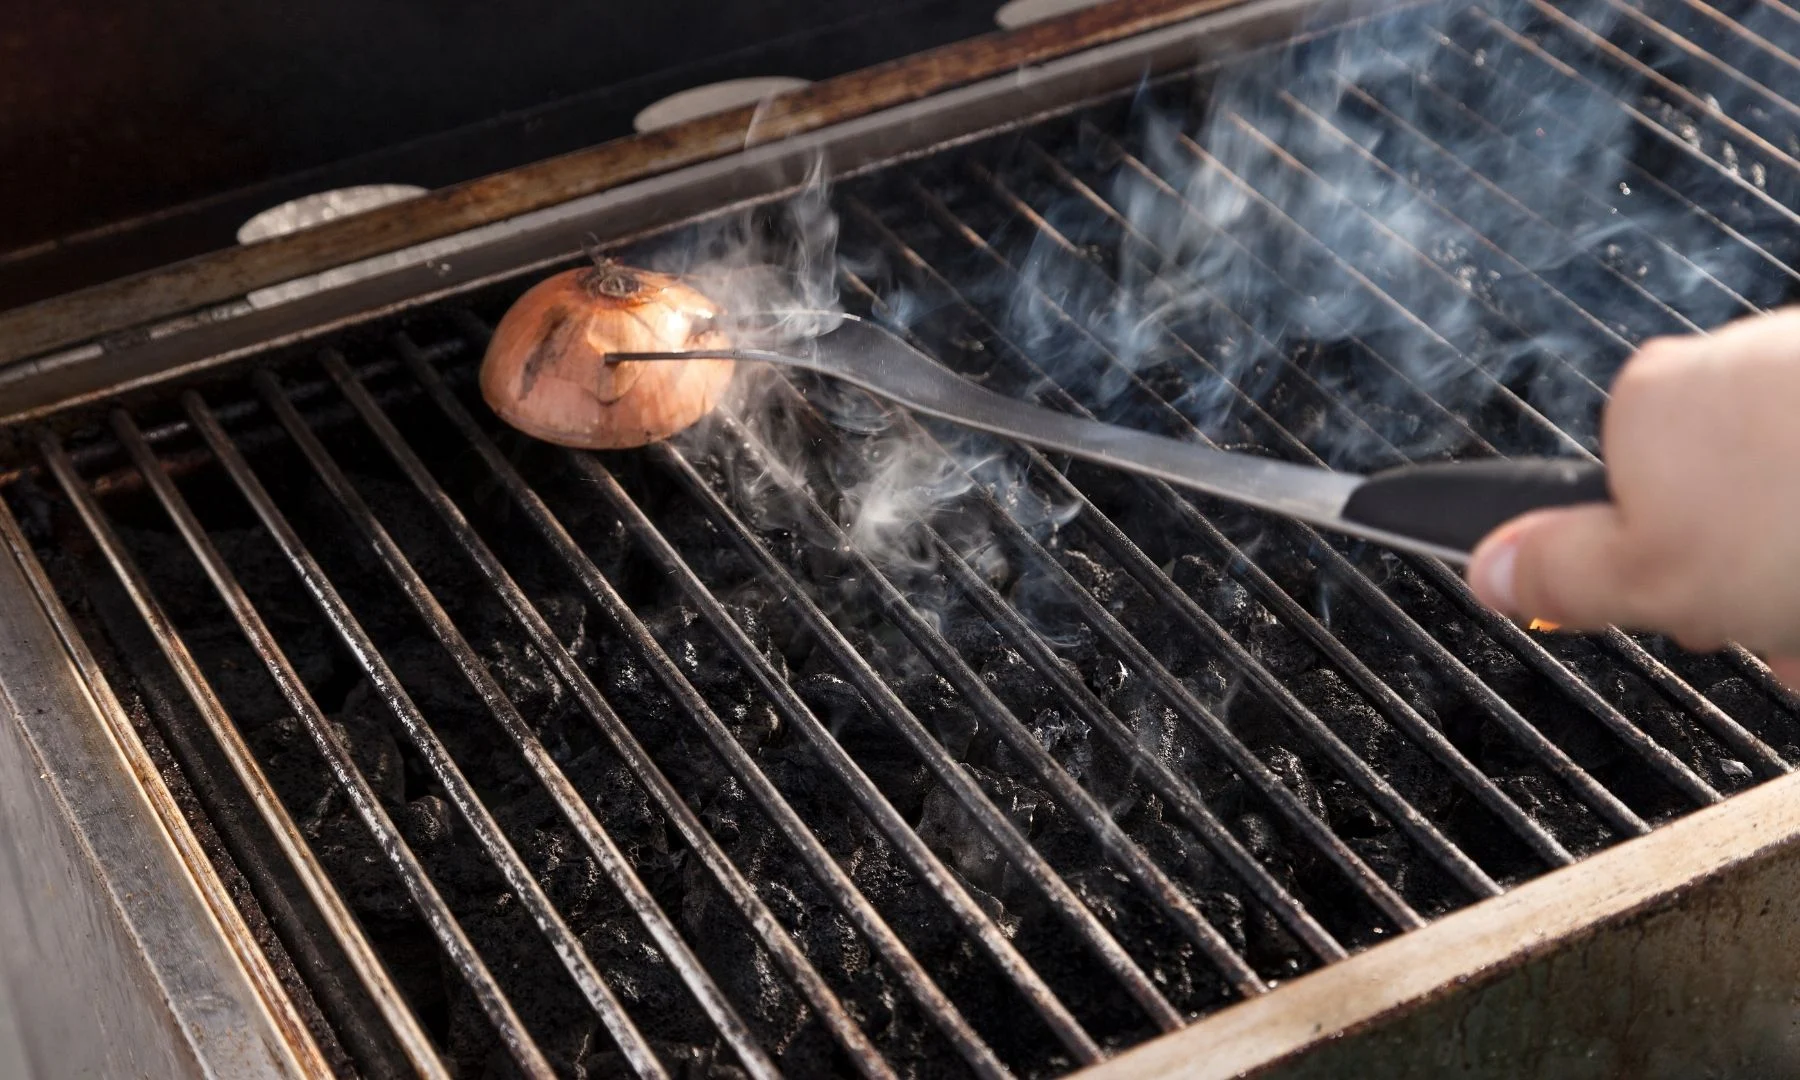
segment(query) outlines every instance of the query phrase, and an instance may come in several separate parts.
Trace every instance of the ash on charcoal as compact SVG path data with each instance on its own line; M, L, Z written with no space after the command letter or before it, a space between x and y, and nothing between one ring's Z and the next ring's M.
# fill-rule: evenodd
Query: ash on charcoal
M1290 680L1317 664L1316 652L1256 599L1242 582L1220 572L1197 557L1189 555L1177 560L1174 570L1174 580L1193 596L1235 639L1245 644L1251 653L1276 676Z

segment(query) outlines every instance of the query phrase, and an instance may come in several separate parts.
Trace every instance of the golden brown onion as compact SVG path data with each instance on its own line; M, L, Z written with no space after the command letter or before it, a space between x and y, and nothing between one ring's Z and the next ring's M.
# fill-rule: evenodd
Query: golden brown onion
M727 360L608 362L602 358L612 352L716 349L729 347L727 337L713 326L719 311L707 298L673 277L602 261L598 265L557 274L528 290L504 315L486 350L480 377L483 398L504 421L535 437L558 444L594 449L637 447L668 437L692 425L717 405L732 377L734 362Z

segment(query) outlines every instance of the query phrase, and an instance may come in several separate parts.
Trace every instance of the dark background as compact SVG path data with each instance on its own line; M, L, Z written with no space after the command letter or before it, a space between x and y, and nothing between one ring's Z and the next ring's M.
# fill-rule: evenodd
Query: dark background
M357 183L407 183L437 187L628 134L636 111L671 92L720 79L770 74L820 79L992 30L997 0L754 0L502 0L325 0L282 4L269 0L67 0L54 4L14 4L0 27L0 234L0 309L228 245L244 219L297 195Z

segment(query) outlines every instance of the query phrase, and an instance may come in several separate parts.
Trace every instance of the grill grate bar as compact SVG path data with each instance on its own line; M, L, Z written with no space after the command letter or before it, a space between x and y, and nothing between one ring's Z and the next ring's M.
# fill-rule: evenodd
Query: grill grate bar
M1348 955L1341 945L1236 839L1207 806L1192 782L1182 779L1144 749L1135 733L1092 691L1071 676L1045 640L939 532L926 524L920 526L962 591L1028 655L1034 667L1056 687L1060 696L1139 770L1196 835L1230 867L1255 895L1318 959L1329 961ZM1046 570L1080 606L1089 623L1112 622L1118 637L1130 637L1088 591L1073 579L994 499L991 491L958 465L991 520ZM910 414L897 413L897 420L911 433L929 441L946 461L957 464L943 444ZM846 280L879 308L882 303L867 285L846 272ZM817 411L791 383L783 381L787 395L817 416ZM1148 666L1156 669L1162 683L1174 684L1174 678L1151 657Z
M727 1042L740 1056L755 1045L754 1037L673 926L606 831L536 737L498 683L372 511L267 371L254 373L252 384L310 463L323 485L377 553L379 559L523 756L560 811L569 822ZM601 1018L638 1075L664 1077L668 1074L609 988L603 991ZM338 358L329 354L326 361L334 378L348 375Z
M614 723L635 751L622 757L715 875L716 880L742 912L775 958L866 1076L889 1076L892 1072L825 981L718 846L632 736L602 703L582 672L508 572L405 439L340 356L326 352L325 368L379 443L435 511L441 521L527 631L537 648L558 665L558 674L587 702L590 690L596 699L590 713L606 710L611 719L601 723L611 737Z
M1669 696L1700 719L1721 741L1750 760L1766 776L1783 775L1789 768L1771 748L1754 736L1621 631L1612 628L1605 633L1604 642ZM1329 132L1342 144L1377 166L1394 184L1402 186L1449 217L1458 227L1498 252L1503 249L1442 206L1442 197L1424 191L1338 128L1334 122L1306 107L1284 90L1278 96L1289 107L1309 117L1321 130ZM1528 275L1579 313L1586 310L1507 254L1505 258L1514 271ZM1685 328L1695 332L1699 328L1673 311L1666 303L1613 270L1615 276L1633 286L1658 309L1680 318ZM1591 321L1627 352L1640 343L1589 315ZM1459 163L1464 172L1481 179L1484 188L1513 205L1520 205L1498 187ZM1523 636L1514 642L1531 642L1533 650L1542 649L1533 640ZM1439 145L1429 143L1435 154L1449 156ZM1389 231L1392 241L1404 244L1404 240ZM1546 224L1531 211L1526 210L1539 224ZM1374 100L1351 87L1366 101ZM1566 369L1571 370L1565 358L1559 358ZM1492 305L1484 299L1482 304L1492 310ZM1351 86L1339 77L1340 86Z
M1796 173L1800 173L1800 161L1762 135L1661 72L1643 62L1576 19L1542 0L1526 0L1530 6L1598 53L1676 98L1698 116L1705 116ZM1793 107L1784 99L1776 98L1781 104ZM1485 11L1483 17L1492 18Z
M1800 229L1800 215L1767 192L1744 179L1680 137L1629 103L1617 100L1576 69L1552 54L1538 43L1512 29L1485 11L1470 9L1486 28L1563 76L1577 82L1599 96L1612 101L1638 125L1662 142L1703 167L1750 197L1785 221L1790 228ZM1708 115L1712 111L1702 105L1701 115Z
M786 680L781 678L681 555L609 472L594 459L577 456L576 465L599 484L599 491L640 544L678 584L739 661L802 734L819 759L908 861L909 865L1007 975L1066 1048L1087 1064L1102 1060L1104 1053L1012 944L1003 930L986 914L824 726Z
M1402 928L1423 924L1417 913L1324 823L1318 820L1271 770L1115 620L1105 620L1095 627L1143 673L1183 718L1227 757L1233 768L1263 796L1389 919ZM1037 450L1023 448L1035 474L1056 488L1056 493L1086 511L1077 519L1096 537L1105 549L1153 595L1163 597L1190 630L1252 673L1262 667L1240 649L1223 628L1170 581L1162 571ZM1050 387L1048 375L1000 333L938 270L880 222L866 206L853 198L846 201L851 211L920 274L940 288L984 327L984 332ZM1317 719L1276 680L1271 680L1274 700L1305 734L1327 743L1336 737L1321 725L1307 726ZM1083 407L1058 387L1036 395L1056 407L1079 414ZM1172 504L1180 501L1162 484ZM1152 491L1158 490L1158 482L1148 482Z
M79 475L75 461L53 437L40 442L41 458L57 481L151 633L252 802L277 841L350 965L420 1076L448 1079L446 1067L365 935L272 788L224 706L137 565ZM149 460L149 451L133 429L121 433L132 456ZM144 474L154 482L167 482L152 469Z
M280 692L301 719L343 791L376 840L449 957L476 995L478 1001L522 1071L534 1077L552 1077L551 1069L479 955L394 824L339 737L317 705L236 578L217 551L187 503L142 440L129 415L119 411L113 415L114 428L125 445L144 452L139 464L158 498L256 652L263 659ZM41 450L53 465L62 448L52 435L45 435ZM72 500L79 496L79 489L68 486L75 478L72 473L59 477Z
M1478 603L1460 576L1439 562L1421 559L1408 561L1439 589L1453 600L1488 633L1577 702L1658 773L1663 780L1703 806L1719 800L1719 794L1682 761L1651 738L1515 624ZM1408 617L1394 625L1440 659L1462 668L1446 648ZM1235 186L1273 209L1300 236L1324 247L1302 227L1284 214L1249 184L1209 156L1207 160L1226 175ZM1465 686L1498 708L1512 709L1492 690L1470 671ZM1191 220L1206 221L1189 200L1174 195ZM1365 594L1358 579L1363 576L1353 571L1343 579L1359 589L1359 594L1373 595L1373 586ZM1628 819L1612 819L1613 825L1641 832L1641 821L1634 827ZM1491 444L1477 435L1473 445L1493 453ZM1382 611L1399 611L1397 606L1387 602L1379 604ZM1596 461L1591 452L1582 447L1579 455ZM1520 733L1532 726L1520 716ZM1205 152L1188 141L1190 151ZM1598 812L1611 813L1591 803Z
M410 342L401 338L403 359L434 401L567 564L594 599L651 664L664 685L698 724L713 746L799 854L803 862L841 910L872 943L944 1035L978 1074L999 1079L1011 1075L880 915L856 889L853 883L685 677L643 624L474 421Z
M1472 601L1463 588L1453 590L1468 612L1502 637L1533 666L1554 680L1663 773L1664 778L1701 804L1717 801L1720 795L1675 756L1659 746L1552 657L1538 642ZM1768 776L1787 771L1773 751L1715 708L1701 711L1700 716L1724 741L1756 759ZM1680 678L1616 630L1610 630L1604 639L1659 685L1685 688L1687 698L1698 697ZM1323 189L1326 185L1322 178L1258 132L1254 133L1270 153ZM1375 223L1392 243L1406 247L1423 263L1444 274L1439 265L1396 234ZM1350 212L1375 222L1369 213L1333 192ZM1628 350L1631 344L1610 329L1609 334ZM1578 375L1565 358L1557 357L1565 371ZM1406 181L1382 165L1385 172L1398 184ZM1234 115L1233 120L1241 127L1251 131L1249 123ZM1482 297L1481 305L1498 316L1491 303ZM1484 451L1497 452L1484 440L1478 444ZM1604 392L1583 377L1584 381L1604 398ZM1438 205L1419 191L1419 199ZM1330 122L1313 114L1322 126ZM1345 142L1357 146L1340 132Z
M1221 628L1206 634L1272 700L1276 702L1333 762L1335 766L1420 847L1444 871L1476 896L1498 895L1499 887L1491 878L1337 736L1279 678L1230 635ZM995 265L1015 286L1029 289L1058 322L1072 329L1112 370L1121 374L1127 383L1164 407L1165 414L1189 437L1213 446L1213 441L1159 397L1085 326L1036 284L1025 279L1006 257L955 215L940 199L914 180L913 193L952 235L958 236ZM1033 373L1051 385L1061 385L1032 361ZM1322 548L1324 542L1308 529L1299 531ZM1241 550L1233 549L1233 557L1248 562ZM1093 416L1083 407L1080 415Z
M1800 71L1800 61L1792 53L1749 28L1703 0L1683 0L1686 6L1719 26L1731 34L1759 49L1789 67Z
M1608 6L1669 44L1697 60L1715 72L1759 96L1779 110L1800 119L1800 106L1732 65L1725 62L1691 40L1636 7L1614 0L1605 0Z
M1735 245L1755 254L1775 271L1800 284L1800 272L1737 229L1670 186L1662 178L1608 149L1604 155L1634 186L1656 191L1673 205L1707 223ZM1800 694L1778 679L1762 661L1736 644L1727 646L1723 654L1761 690L1791 710L1800 710ZM1434 84L1428 72L1416 72L1417 84L1496 138L1503 139L1516 153L1538 156L1528 142L1514 138L1485 117ZM1684 154L1701 157L1712 169L1718 166L1636 109L1617 102L1638 125L1650 130L1659 138L1679 146ZM1528 46L1533 55L1554 72L1574 81L1587 82L1577 71L1522 38L1514 43ZM1484 65L1459 43L1440 33L1431 35L1443 54L1454 56L1468 68L1478 68ZM1583 197L1582 201L1596 204L1602 217L1613 214L1634 215L1634 205L1618 206ZM1689 272L1717 280L1680 255ZM1762 309L1728 289L1749 313ZM1557 181L1566 189L1567 181Z
M191 391L182 396L188 417L301 579L313 599L407 735L433 775L559 957L582 992L603 1019L611 1013L623 1018L622 1008L577 939L547 897L374 644L235 445L198 394ZM751 1074L773 1077L775 1068L753 1045L749 1056L740 1060ZM641 1056L654 1063L654 1056L643 1046Z
M1053 758L885 574L854 547L838 525L809 492L778 477L775 482L858 569L873 586L882 610L986 721L990 722L1057 800L1093 834L1109 857L1118 861L1124 869L1241 994L1249 997L1269 988L1175 884L1117 824L1100 804ZM721 522L729 515L735 527L743 525L680 452L667 444L657 444L656 453ZM763 447L727 418L720 423L733 431L746 455L766 468L770 465Z
M1152 1019L1165 1031L1181 1027L1181 1017L1064 881L994 805L944 747L936 741L861 654L857 652L760 540L695 474L690 481L698 497L767 578L780 586L814 635L869 702L893 726L1010 860L1026 873L1058 913L1072 927ZM670 465L685 481L688 477L687 461L671 457Z
M1758 256L1774 271L1800 283L1800 273L1734 226L1680 193L1662 178L1607 147L1600 150L1609 165L1629 180L1633 190L1653 191L1668 202L1720 232L1731 243ZM1457 114L1522 157L1542 158L1527 140L1520 140L1437 84L1429 70L1416 72L1417 85L1427 90L1434 100L1455 110ZM1484 64L1459 43L1442 34L1432 35L1441 55L1453 57L1467 68L1479 68ZM1702 276L1751 307L1751 303L1650 233L1655 243L1687 266L1687 272ZM1577 197L1582 204L1598 206L1602 215L1621 215L1635 222L1635 205L1618 206L1583 195ZM1574 71L1546 54L1539 58L1555 72L1570 78L1579 78ZM1634 122L1656 129L1664 140L1672 137L1642 113L1631 112ZM1559 180L1559 195L1566 198L1572 190L1566 181ZM1395 59L1392 53L1382 49L1383 58Z
M1432 756L1487 809L1550 866L1567 865L1573 857L1556 839L1526 814L1452 744L1335 635L1254 564L1185 499L1175 497L1171 488L1167 500L1217 548L1224 551L1237 573L1251 584L1259 597L1289 625L1296 628L1375 703L1385 716ZM1254 399L1157 317L1181 347L1182 353L1232 390L1234 398L1256 412L1293 452L1316 464L1324 464L1299 438L1254 403ZM1148 246L1148 240L1089 188L1033 141L1025 145L1036 163L1061 184L1101 211L1133 239ZM976 166L978 176L985 179L1004 203L1032 222L1037 230L1072 255L1074 244L990 171ZM1330 394L1297 365L1284 360L1283 369L1296 375L1329 407L1347 417L1375 443L1381 442L1379 435L1337 395ZM1357 587L1367 579L1334 549L1302 533L1310 549L1327 563L1335 576ZM1204 293L1210 312L1230 319L1274 356L1279 350L1208 289ZM1158 297L1172 298L1165 284L1159 284ZM1147 273L1150 268L1133 257L1134 264ZM1107 275L1115 289L1118 280Z
M649 792L755 930L761 940L866 1075L879 1078L892 1073L821 976L652 761L611 710L490 548L486 545L370 393L337 355L326 353L324 366L368 429L432 507L460 547L490 583L541 653L548 657L616 747L640 783Z

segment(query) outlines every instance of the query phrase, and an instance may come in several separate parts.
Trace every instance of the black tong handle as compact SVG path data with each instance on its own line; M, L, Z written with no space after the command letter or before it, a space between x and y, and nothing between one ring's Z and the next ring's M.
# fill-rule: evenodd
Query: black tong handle
M1515 459L1404 466L1375 474L1353 491L1341 514L1346 520L1458 550L1471 551L1492 529L1521 514L1541 509L1610 501L1606 470L1603 464L1563 459Z

